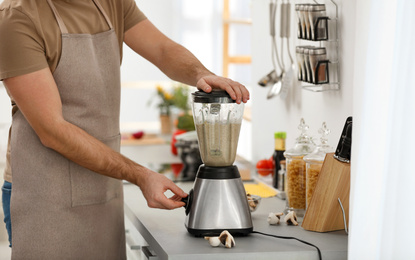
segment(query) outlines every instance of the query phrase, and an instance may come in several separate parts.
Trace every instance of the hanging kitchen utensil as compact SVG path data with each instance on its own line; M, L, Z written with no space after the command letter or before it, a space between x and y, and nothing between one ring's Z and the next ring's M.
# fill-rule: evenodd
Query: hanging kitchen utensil
M267 95L267 99L270 99L277 95L279 95L281 90L282 78L284 74L284 70L281 64L281 61L279 56L276 42L275 31L275 20L277 8L277 0L274 1L272 0L270 2L270 31L272 42L272 60L274 68L274 71L277 71L277 67L276 65L277 63L280 69L281 73L281 74L275 78L275 82L274 83L271 87Z
M278 55L278 54L279 53L275 54L275 14L277 6L274 2L274 0L270 0L269 9L270 32L272 47L272 49L271 58L273 66L273 70L268 73L268 74L264 76L258 81L258 85L265 87L269 85L273 85L277 82L281 81L281 77L277 72L277 68L276 66L275 55L279 56ZM277 56L277 61L280 66L280 62Z
M283 76L281 82L281 87L280 98L285 99L294 81L295 74L294 70L295 68L294 61L291 54L290 47L290 40L289 42L290 34L290 17L291 5L288 1L287 3L281 2L281 21L280 25L281 27L280 31L281 45L281 61L283 65L283 69L284 71ZM287 71L284 63L283 52L283 44L284 46L283 39L286 38L287 52L291 63Z
M279 76L275 70L274 69L266 75L261 78L258 82L258 85L265 87L271 84L274 84L278 78Z

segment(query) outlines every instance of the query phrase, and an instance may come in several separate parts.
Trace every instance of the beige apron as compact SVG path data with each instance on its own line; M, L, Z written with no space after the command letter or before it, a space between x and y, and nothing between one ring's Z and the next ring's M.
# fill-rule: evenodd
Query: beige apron
M13 179L13 191L11 201L12 237L12 259L126 259L124 223L122 182L90 171L70 161L54 151L43 146L37 136L19 110L13 117L11 140L11 160ZM120 138L119 131L120 85L120 58L118 41L110 21L97 0L93 1L107 21L111 30L93 35L85 34L68 34L66 27L51 0L48 0L62 32L62 52L59 64L53 75L59 90L63 107L63 115L66 120L78 126L113 149L119 151Z

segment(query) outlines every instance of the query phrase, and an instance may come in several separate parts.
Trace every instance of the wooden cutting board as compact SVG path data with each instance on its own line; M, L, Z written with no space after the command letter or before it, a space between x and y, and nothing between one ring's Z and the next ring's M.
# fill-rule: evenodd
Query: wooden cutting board
M159 136L160 135L154 134L150 134L146 133L139 139L134 139L131 134L122 134L121 143L121 145L152 145L165 144L168 142Z

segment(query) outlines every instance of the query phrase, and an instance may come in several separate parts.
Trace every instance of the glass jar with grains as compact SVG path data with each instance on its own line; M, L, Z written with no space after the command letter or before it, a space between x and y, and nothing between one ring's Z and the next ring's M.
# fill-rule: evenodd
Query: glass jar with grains
M327 127L325 122L323 122L322 126L318 131L321 136L320 141L321 139L321 143L316 147L313 152L307 155L303 158L306 163L306 209L310 204L310 202L316 186L319 174L323 165L324 160L327 153L334 152L334 149L328 145L328 141L327 136L330 132L330 131Z
M300 136L296 140L294 147L286 151L284 155L286 158L286 192L288 208L288 211L294 210L299 218L303 217L305 212L306 204L306 165L303 157L309 154L314 150L315 146L313 142L311 137L307 136L308 125L306 125L304 120L302 117L298 128L301 132Z

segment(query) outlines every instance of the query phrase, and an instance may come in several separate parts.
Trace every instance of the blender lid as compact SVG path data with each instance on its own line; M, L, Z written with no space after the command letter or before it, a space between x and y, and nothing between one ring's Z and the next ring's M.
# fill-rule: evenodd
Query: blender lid
M228 93L224 90L218 90L214 89L209 93L203 92L205 91L200 91L200 90L193 93L192 92L193 100L196 103L235 103L236 101L232 99Z

